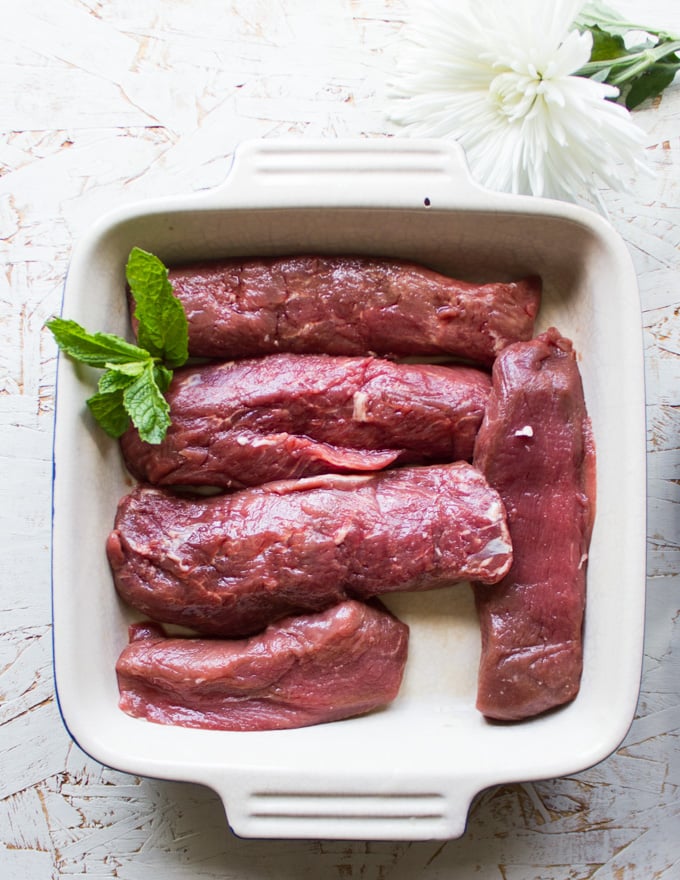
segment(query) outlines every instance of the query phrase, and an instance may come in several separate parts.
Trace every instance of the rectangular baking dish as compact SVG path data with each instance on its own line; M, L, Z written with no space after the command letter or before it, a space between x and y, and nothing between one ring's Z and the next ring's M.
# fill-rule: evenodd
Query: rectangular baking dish
M574 341L578 353L598 454L597 514L589 566L582 690L573 703L540 718L512 725L488 723L474 708L480 636L469 586L461 585L430 593L392 596L388 604L411 626L411 647L400 697L387 709L360 718L296 730L248 733L203 731L161 726L128 717L119 708L114 666L135 614L121 603L114 590L103 547L119 499L132 485L114 442L92 423L83 401L92 393L98 374L60 357L54 455L53 578L54 661L58 698L65 725L76 742L97 761L129 773L205 784L220 793L230 825L239 836L271 838L444 839L463 834L471 800L481 789L501 783L554 777L581 771L609 755L623 739L635 712L641 666L645 579L645 439L642 332L636 278L624 242L601 217L588 210L559 202L491 193L472 183L459 148L432 141L382 139L347 141L266 141L242 144L224 184L212 191L127 206L102 218L76 246L64 290L63 314L94 330L129 334L123 267L132 245L146 248L168 263L208 257L312 252L385 255L416 260L457 277L480 281L540 273L545 289L538 330L553 324Z

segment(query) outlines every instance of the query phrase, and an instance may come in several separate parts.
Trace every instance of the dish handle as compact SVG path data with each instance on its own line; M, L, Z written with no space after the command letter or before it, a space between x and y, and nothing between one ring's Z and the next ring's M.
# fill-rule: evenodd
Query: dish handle
M355 778L350 774L337 775L326 771L323 788L312 774L298 773L292 786L290 774L278 780L275 769L265 780L230 774L222 780L213 778L209 783L223 801L228 823L236 835L248 838L297 839L415 840L454 839L464 834L471 802L480 789L479 780L457 780L449 786L442 778L391 779L389 775Z
M490 198L501 197L484 189L474 182L468 169L463 149L455 142L384 137L373 139L342 139L330 140L278 139L245 141L237 147L229 173L224 183L202 196L212 207L355 206L383 204L390 206L435 208L445 202L448 208L454 198L457 208L478 202L482 192L487 206Z

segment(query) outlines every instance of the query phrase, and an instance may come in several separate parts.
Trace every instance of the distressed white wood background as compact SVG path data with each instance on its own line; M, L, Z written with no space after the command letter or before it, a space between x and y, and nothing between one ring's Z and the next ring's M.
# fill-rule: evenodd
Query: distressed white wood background
M377 100L385 59L409 7L408 0L85 0L0 0L0 231L3 271L0 277L0 538L2 542L0 590L0 877L5 880L81 877L253 880L264 878L362 878L366 880L441 880L445 878L671 880L680 876L680 441L680 84L635 114L648 134L647 156L656 176L638 180L629 196L604 192L612 223L628 243L639 278L646 346L649 457L648 600L644 674L637 716L623 745L599 766L570 778L504 787L483 793L473 806L466 836L447 843L244 841L230 834L218 798L200 787L137 778L103 768L73 746L60 721L53 690L50 635L50 482L56 351L42 323L57 310L73 241L106 209L141 198L210 187L223 181L235 143L247 138L377 136L392 132ZM680 8L675 0L611 0L633 18L680 30Z

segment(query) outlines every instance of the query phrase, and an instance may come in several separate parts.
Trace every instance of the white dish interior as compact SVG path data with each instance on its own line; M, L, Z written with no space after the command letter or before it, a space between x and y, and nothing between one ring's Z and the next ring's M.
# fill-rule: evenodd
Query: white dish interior
M479 790L496 783L552 777L580 771L603 758L620 743L632 719L638 692L642 646L645 533L645 446L642 341L636 283L627 250L612 229L592 212L554 202L490 194L471 184L458 151L433 142L287 142L244 144L224 185L214 192L132 206L105 217L77 247L66 284L63 313L91 329L128 334L123 268L131 246L147 248L168 263L205 257L313 252L378 254L416 260L453 276L480 281L539 273L545 285L538 330L553 324L576 345L597 446L598 502L588 573L584 676L576 701L545 716L514 725L490 724L474 709L480 636L469 586L462 585L435 592L391 597L387 602L411 628L410 654L401 694L389 708L363 717L299 730L250 733L217 732L165 727L128 717L119 708L114 664L127 639L127 623L140 618L116 597L103 548L118 500L133 484L123 467L116 444L92 423L84 405L98 374L60 359L55 452L53 580L55 664L58 694L65 723L82 748L101 762L132 773L205 783L220 792L231 828L243 836L404 839L456 837L463 832L470 801Z

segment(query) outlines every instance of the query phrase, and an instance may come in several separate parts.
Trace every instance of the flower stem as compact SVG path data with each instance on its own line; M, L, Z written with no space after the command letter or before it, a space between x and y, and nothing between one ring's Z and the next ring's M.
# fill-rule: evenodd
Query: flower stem
M615 74L607 78L609 82L615 85L621 84L637 76L668 55L680 50L680 39L678 39L620 57L589 62L582 66L576 74L582 76L589 76L601 70L619 70Z
M680 49L680 40L673 43L666 43L656 47L648 49L639 54L642 55L637 62L620 71L611 78L610 82L615 85L624 83L652 67L656 62Z

